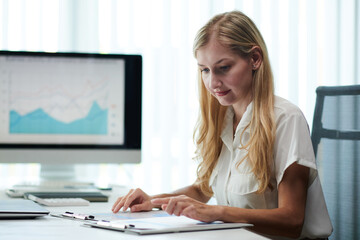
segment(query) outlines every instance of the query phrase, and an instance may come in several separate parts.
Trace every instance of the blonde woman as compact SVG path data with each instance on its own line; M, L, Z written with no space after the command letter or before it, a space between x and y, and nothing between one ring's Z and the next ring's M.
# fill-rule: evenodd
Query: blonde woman
M308 125L300 109L284 99L274 96L273 79L266 46L260 32L251 20L238 10L214 16L197 34L194 44L194 55L198 62L199 72L200 105L201 111L195 133L197 148L197 156L200 162L197 173L197 181L192 185L168 194L149 196L140 189L131 190L126 196L118 198L111 210L116 213L122 208L126 211L129 207L133 212L150 210L154 207L160 207L170 214L181 215L207 222L218 220L226 222L244 222L254 224L253 230L280 239L292 238L315 239L327 238L332 233L332 228L318 176ZM217 199L217 205L206 204L213 195Z

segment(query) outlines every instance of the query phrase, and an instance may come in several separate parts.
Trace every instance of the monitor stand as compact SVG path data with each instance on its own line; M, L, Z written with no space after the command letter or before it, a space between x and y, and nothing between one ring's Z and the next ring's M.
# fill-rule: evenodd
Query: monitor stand
M80 181L76 178L75 169L75 165L71 164L41 164L40 173L40 179L36 181L30 181L20 182L12 186L6 190L7 195L11 197L23 197L24 193L27 192L52 191L61 192L94 191L98 191L97 187L94 183L90 182Z
M76 178L76 174L75 165L73 164L41 164L40 173L40 180L39 185L41 185L51 187L66 187L70 188L72 187L74 188L90 186L94 186L94 184L90 182L85 182L80 180Z
M41 164L40 171L40 180L43 181L75 181L76 177L75 167L74 165L66 164Z
M23 181L19 182L12 186L12 188L17 189L46 189L53 190L64 189L68 190L73 189L71 190L82 189L95 189L95 184L91 182L82 181L76 178L75 164L45 164L41 163L39 180L33 181Z

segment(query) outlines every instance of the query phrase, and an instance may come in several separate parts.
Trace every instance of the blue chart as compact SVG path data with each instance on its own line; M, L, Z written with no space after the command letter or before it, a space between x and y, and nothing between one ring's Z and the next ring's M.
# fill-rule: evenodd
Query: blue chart
M88 113L85 117L78 119L68 123L63 122L55 119L49 115L41 108L37 109L22 116L20 114L13 110L10 111L10 121L9 132L12 134L77 134L84 135L82 134L105 135L108 133L108 109L101 109L97 102L94 101Z

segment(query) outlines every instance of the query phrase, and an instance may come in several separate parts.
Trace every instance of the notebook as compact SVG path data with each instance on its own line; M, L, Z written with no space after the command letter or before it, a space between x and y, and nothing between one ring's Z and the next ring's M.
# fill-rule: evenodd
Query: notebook
M43 207L36 203L30 200L22 199L13 199L9 200L0 200L0 219L8 219L15 218L19 219L28 218L34 218L42 216L45 216L49 214L49 211Z

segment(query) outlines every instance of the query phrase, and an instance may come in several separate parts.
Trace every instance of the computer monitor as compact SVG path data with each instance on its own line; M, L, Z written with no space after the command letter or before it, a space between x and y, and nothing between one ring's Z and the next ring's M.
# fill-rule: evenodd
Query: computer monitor
M0 163L26 163L57 164L98 163L139 163L141 159L141 125L142 59L141 55L78 53L13 52L0 50Z

